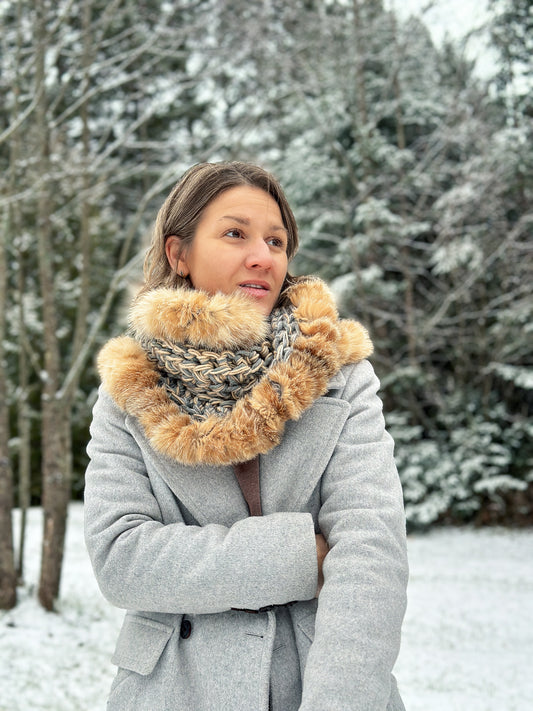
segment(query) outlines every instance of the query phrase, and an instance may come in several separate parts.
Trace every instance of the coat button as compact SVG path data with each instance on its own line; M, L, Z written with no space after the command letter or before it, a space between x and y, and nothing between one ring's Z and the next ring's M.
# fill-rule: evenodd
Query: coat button
M186 639L190 637L192 630L192 625L190 621L186 619L185 619L181 621L180 634L181 638Z

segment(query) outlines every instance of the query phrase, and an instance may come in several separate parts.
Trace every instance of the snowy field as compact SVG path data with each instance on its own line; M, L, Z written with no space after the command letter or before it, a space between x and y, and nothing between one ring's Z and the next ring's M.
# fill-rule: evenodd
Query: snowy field
M404 627L403 644L396 671L407 711L523 711L532 707L533 687L531 664L533 657L533 531L461 530L438 531L409 537L411 573L408 611ZM27 587L19 592L19 606L13 611L0 613L0 711L102 711L114 671L109 662L122 614L105 603L94 582L83 543L81 504L71 505L61 595L60 614L46 614L34 601L38 574L41 512L34 508L30 514L26 567Z

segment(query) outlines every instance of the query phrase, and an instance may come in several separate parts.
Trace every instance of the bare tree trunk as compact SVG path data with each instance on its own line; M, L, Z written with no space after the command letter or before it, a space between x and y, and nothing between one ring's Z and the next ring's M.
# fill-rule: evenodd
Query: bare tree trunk
M92 0L85 0L83 7L83 54L82 58L83 72L83 79L81 87L81 93L84 99L80 107L80 115L82 123L83 183L83 195L80 213L80 233L78 241L78 251L81 259L80 274L80 293L77 310L73 347L73 359L75 359L81 350L87 334L87 321L90 305L90 280L91 258L90 217L91 206L90 199L91 178L90 173L90 131L88 121L88 96L90 84L90 71L92 56L91 31L91 20Z
M8 451L7 402L6 404L5 370L3 366L0 376L0 609L10 609L16 605L16 575L14 561L12 523L13 489L12 473Z
M11 609L16 603L16 576L14 562L12 523L13 491L13 482L11 465L9 455L9 419L7 381L8 376L5 358L5 331L7 307L7 267L6 250L7 236L9 229L9 217L6 218L2 234L2 239L0 243L0 609ZM6 215L9 216L9 208Z
M20 511L20 520L17 552L16 571L19 582L23 581L25 545L26 517L30 502L30 417L28 401L29 371L26 326L23 298L26 291L26 275L24 253L24 246L20 243L17 249L17 259L18 263L16 293L18 302L18 331L17 344L18 348L17 423L18 459L17 500ZM21 77L22 48L22 9L20 1L17 5L17 21L16 47L13 57L15 71L12 85L13 99L12 125L17 126L22 114L20 98L23 81ZM24 121L11 135L9 144L10 156L9 192L12 196L17 194L18 186L19 167L22 155L23 131L29 118ZM23 233L20 202L16 200L8 207L10 230L8 236L12 244Z
M356 46L356 59L355 63L357 99L358 119L356 123L360 127L366 127L368 120L368 114L366 97L365 76L365 72L364 68L366 49L364 38L365 29L361 17L359 0L352 0L353 8L353 17Z
M27 512L30 505L31 471L30 451L31 443L31 428L30 409L28 401L29 377L28 358L24 342L26 340L24 322L24 312L21 295L23 294L24 283L23 260L19 257L19 284L18 291L20 300L19 307L19 318L20 330L18 362L19 374L19 396L17 402L18 411L17 416L18 446L18 504L20 511L19 537L18 541L17 574L19 581L24 581L24 560Z
M13 503L13 476L9 452L9 431L8 378L7 365L5 359L6 322L8 305L8 270L7 247L13 228L13 207L8 205L5 209L5 218L0 239L0 609L10 609L16 605L16 584L17 580L15 567L13 543L12 513ZM14 138L10 153L9 187L14 186L17 154L14 147L18 141ZM13 113L17 114L18 90L17 76L12 87L15 103Z
M39 143L39 172L41 183L39 192L37 234L40 290L42 302L44 361L43 385L41 402L42 414L42 500L44 520L41 571L38 595L39 600L45 609L53 610L59 589L70 487L68 472L65 468L64 437L64 422L66 415L61 402L57 398L61 368L53 266L52 229L50 216L51 200L49 141L46 93L43 89L36 110L36 127ZM46 3L41 0L36 5L37 16L36 39L36 91L45 84L46 20Z
M52 610L59 591L70 490L72 462L71 441L71 418L72 406L84 362L83 354L87 340L87 321L90 303L90 271L91 267L90 212L91 175L88 116L89 76L91 61L91 0L86 0L83 7L83 64L82 101L79 109L83 127L82 135L83 159L83 195L80 206L80 230L78 242L78 252L80 256L80 288L71 357L71 365L64 380L59 341L56 337L58 317L57 304L54 298L55 289L53 273L50 262L51 242L50 216L47 210L47 187L42 188L39 215L43 224L39 237L40 280L43 309L46 378L43 389L42 416L43 498L44 524L43 547L39 599L45 609ZM48 161L46 107L43 101L43 110L40 114L42 131L42 166L40 174L45 176Z
M414 307L414 280L412 271L410 267L410 253L407 235L404 235L404 241L399 250L399 261L405 284L404 304L405 318L405 329L409 362L410 366L417 368L417 343ZM396 124L397 146L400 150L404 150L406 146L405 131L402 108L402 94L399 74L400 68L400 55L397 41L396 24L393 20L396 61L396 66L393 71L393 86L396 108L395 107ZM401 202L401 215L406 221L407 213L407 207L403 196Z
M44 520L41 572L38 595L41 605L47 610L52 611L59 592L67 518L68 505L70 498L70 471L68 453L70 425L68 416L60 402L53 402L43 406L42 416L43 420L42 426L43 446L43 496L42 501Z

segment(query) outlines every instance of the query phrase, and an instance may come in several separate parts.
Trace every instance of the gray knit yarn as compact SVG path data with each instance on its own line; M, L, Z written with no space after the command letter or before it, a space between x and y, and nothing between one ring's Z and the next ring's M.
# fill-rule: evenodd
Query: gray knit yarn
M213 414L221 416L231 411L238 400L247 395L274 363L284 362L289 358L294 342L300 331L291 308L278 308L269 317L269 334L263 343L246 350L216 352L196 349L186 344L160 339L145 340L141 343L151 361L155 362L161 374L160 383L180 409L196 420L203 420Z

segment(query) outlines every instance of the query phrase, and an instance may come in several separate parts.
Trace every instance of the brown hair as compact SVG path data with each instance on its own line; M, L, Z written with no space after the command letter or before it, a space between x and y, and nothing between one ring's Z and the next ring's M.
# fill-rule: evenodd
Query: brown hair
M165 251L165 244L168 237L174 235L180 237L182 253L191 244L203 212L210 202L229 189L245 185L262 189L274 199L279 207L283 222L288 234L287 245L287 255L289 260L295 255L298 245L298 233L296 221L283 190L275 177L259 166L244 162L222 162L218 163L200 163L190 168L173 188L158 212L149 249L144 264L145 281L141 292L158 287L175 287L189 285L188 280L179 276L170 266ZM282 292L294 279L287 275Z

